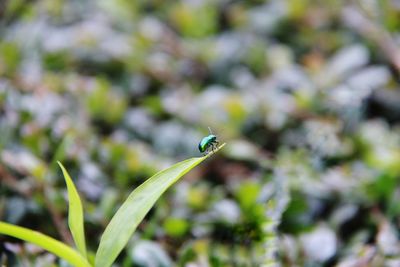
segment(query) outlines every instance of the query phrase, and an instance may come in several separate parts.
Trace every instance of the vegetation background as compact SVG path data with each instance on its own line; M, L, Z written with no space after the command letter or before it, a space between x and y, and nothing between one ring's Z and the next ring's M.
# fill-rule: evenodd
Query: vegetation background
M101 234L118 207L134 188L156 172L182 159L200 155L197 145L210 127L227 146L191 172L162 197L143 222L115 266L260 266L267 263L273 266L400 266L399 220L400 208L400 93L399 82L400 60L400 2L395 0L322 1L304 0L235 1L231 0L142 1L14 0L0 2L0 220L34 229L71 244L72 239L67 227L67 189L55 160L62 161L72 176L84 201L85 221L89 250L95 251ZM17 261L16 266L66 266L62 261L36 247L5 236L0 236L0 256Z

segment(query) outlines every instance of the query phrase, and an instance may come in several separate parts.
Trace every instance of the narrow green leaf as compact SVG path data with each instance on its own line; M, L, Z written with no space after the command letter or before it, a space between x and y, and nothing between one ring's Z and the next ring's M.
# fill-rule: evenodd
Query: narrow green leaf
M211 153L206 156L202 157L188 159L178 163L164 170L159 172L147 180L133 191L122 205L114 216L102 235L96 255L95 262L95 267L110 267L127 243L139 224L161 195L174 183L185 174L212 154ZM222 144L217 150L223 147L226 144Z
M10 224L4 222L0 222L0 233L14 237L34 244L44 249L65 260L75 267L92 267L86 259L76 251L70 247L61 242L41 233L22 227Z
M79 195L75 186L71 178L66 170L62 164L58 161L57 161L62 171L67 185L69 204L69 210L68 221L69 227L71 232L76 246L78 250L82 255L83 257L87 258L86 252L86 248L84 230L84 225L83 210L81 201Z

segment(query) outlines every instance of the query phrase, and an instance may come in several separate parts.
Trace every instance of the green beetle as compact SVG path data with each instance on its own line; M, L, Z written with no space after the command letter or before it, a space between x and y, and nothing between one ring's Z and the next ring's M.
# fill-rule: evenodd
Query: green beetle
M202 139L199 143L198 146L200 152L204 153L204 152L208 153L210 148L211 148L212 152L217 148L219 143L217 139L217 136L213 134L210 128L208 127L210 133L211 134L203 138Z

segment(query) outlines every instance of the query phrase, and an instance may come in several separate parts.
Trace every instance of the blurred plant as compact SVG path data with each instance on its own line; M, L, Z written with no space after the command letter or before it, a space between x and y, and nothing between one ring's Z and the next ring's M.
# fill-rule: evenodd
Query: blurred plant
M202 157L191 158L180 162L154 175L134 190L118 210L106 228L101 238L94 261L94 266L99 267L106 267L111 266L130 239L139 224L163 193L173 184L184 175L214 153L210 153ZM80 267L90 267L93 260L88 257L86 249L83 212L82 203L76 188L70 176L62 164L57 162L62 170L67 186L69 201L69 214L68 222L77 250L74 249L59 241L38 232L22 227L10 224L4 222L0 222L0 233L12 236L37 245L42 248L51 252L73 265ZM222 144L222 145L214 151L216 152L226 144ZM177 223L172 220L168 223Z

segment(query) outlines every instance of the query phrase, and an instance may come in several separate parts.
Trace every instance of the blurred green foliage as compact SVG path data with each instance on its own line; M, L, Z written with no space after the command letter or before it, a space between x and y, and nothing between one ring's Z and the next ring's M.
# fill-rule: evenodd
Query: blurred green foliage
M8 1L1 11L0 69L0 219L26 226L67 241L65 191L62 179L54 167L54 160L62 160L74 178L87 210L85 214L89 253L97 247L99 234L130 191L154 173L181 159L198 155L197 144L211 127L220 140L229 143L221 155L209 160L198 170L176 185L150 212L119 259L118 266L203 266L259 266L263 263L285 266L395 266L400 265L399 236L400 109L398 43L400 9L394 1L314 1L310 0L228 1L62 1L19 1ZM43 266L60 263L50 255L1 236L0 245L9 257ZM67 135L69 146L58 149Z

